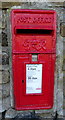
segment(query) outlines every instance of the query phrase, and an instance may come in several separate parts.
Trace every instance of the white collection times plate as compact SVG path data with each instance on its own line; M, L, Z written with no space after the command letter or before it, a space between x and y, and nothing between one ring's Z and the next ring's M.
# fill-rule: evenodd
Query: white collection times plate
M26 94L38 93L42 93L42 64L26 64Z

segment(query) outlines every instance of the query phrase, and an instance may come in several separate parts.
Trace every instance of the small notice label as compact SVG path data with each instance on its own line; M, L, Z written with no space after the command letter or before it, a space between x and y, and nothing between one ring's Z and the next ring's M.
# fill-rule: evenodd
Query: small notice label
M37 93L42 93L42 64L26 64L26 94Z

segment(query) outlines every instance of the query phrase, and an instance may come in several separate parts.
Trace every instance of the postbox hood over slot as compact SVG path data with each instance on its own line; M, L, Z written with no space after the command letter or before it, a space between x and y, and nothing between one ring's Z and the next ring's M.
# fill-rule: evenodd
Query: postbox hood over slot
M55 11L51 10L15 10L11 11L15 14L13 14L12 13L14 21L13 22L14 27L19 26L17 27L21 26L21 29L45 29L50 30L55 29L55 16L56 18L55 14L56 16Z
M12 53L17 53L15 54L22 53L56 53L56 12L53 10L24 10L20 9L22 10L12 10L12 37L13 38L12 41Z

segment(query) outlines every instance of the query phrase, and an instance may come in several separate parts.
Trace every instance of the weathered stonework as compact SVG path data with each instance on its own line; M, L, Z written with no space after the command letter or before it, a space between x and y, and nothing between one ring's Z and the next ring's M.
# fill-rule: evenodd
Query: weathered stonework
M61 36L64 37L65 37L65 23L61 23L60 30Z
M2 119L2 113L0 113L0 120Z
M2 64L2 50L0 53L0 64Z
M11 105L10 102L10 97L5 97L7 98L2 99L2 109L0 111L2 112L9 109Z
M0 94L2 91L2 99L8 97L10 94L10 84L8 83L6 84L4 84L0 85L0 88L3 88L1 89L0 90ZM1 97L1 96L0 95L0 97Z
M16 110L15 110L11 108L9 109L8 110L5 115L5 118L14 118L17 114Z
M9 57L7 53L6 52L2 52L2 65L10 64L9 63L9 58L7 57Z

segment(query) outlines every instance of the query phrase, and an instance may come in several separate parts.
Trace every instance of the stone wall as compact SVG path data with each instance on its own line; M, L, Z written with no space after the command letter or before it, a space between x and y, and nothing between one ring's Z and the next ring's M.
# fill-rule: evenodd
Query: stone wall
M5 118L13 118L17 116L20 117L27 115L29 115L34 111L21 111L21 112L14 110L13 105L12 88L13 90L12 84L11 67L11 41L10 24L10 17L9 19L11 9L15 8L28 9L51 9L56 10L57 14L57 33L56 48L57 46L56 53L56 65L55 78L55 82L54 99L54 105L53 109L49 110L37 110L36 109L35 114L40 116L42 118L54 118L54 116L58 114L58 118L64 117L65 115L65 102L63 105L63 101L65 101L65 94L65 89L63 85L65 85L65 83L63 82L65 78L65 55L63 55L63 53L65 54L65 17L65 7L64 3L59 3L45 2L41 3L37 2L24 2L22 3L5 3L1 4L3 5L1 10L0 11L0 16L2 23L1 25L0 23L0 117L1 119L1 113L5 113L3 114L2 115L5 115ZM63 71L64 73L64 78L63 75ZM64 97L63 94L63 90L64 92ZM63 115L63 111L64 109L64 113ZM1 41L2 38L2 43ZM15 4L15 6L13 5ZM9 60L10 58L10 62ZM2 62L2 66L1 64ZM64 52L63 51L64 49Z

